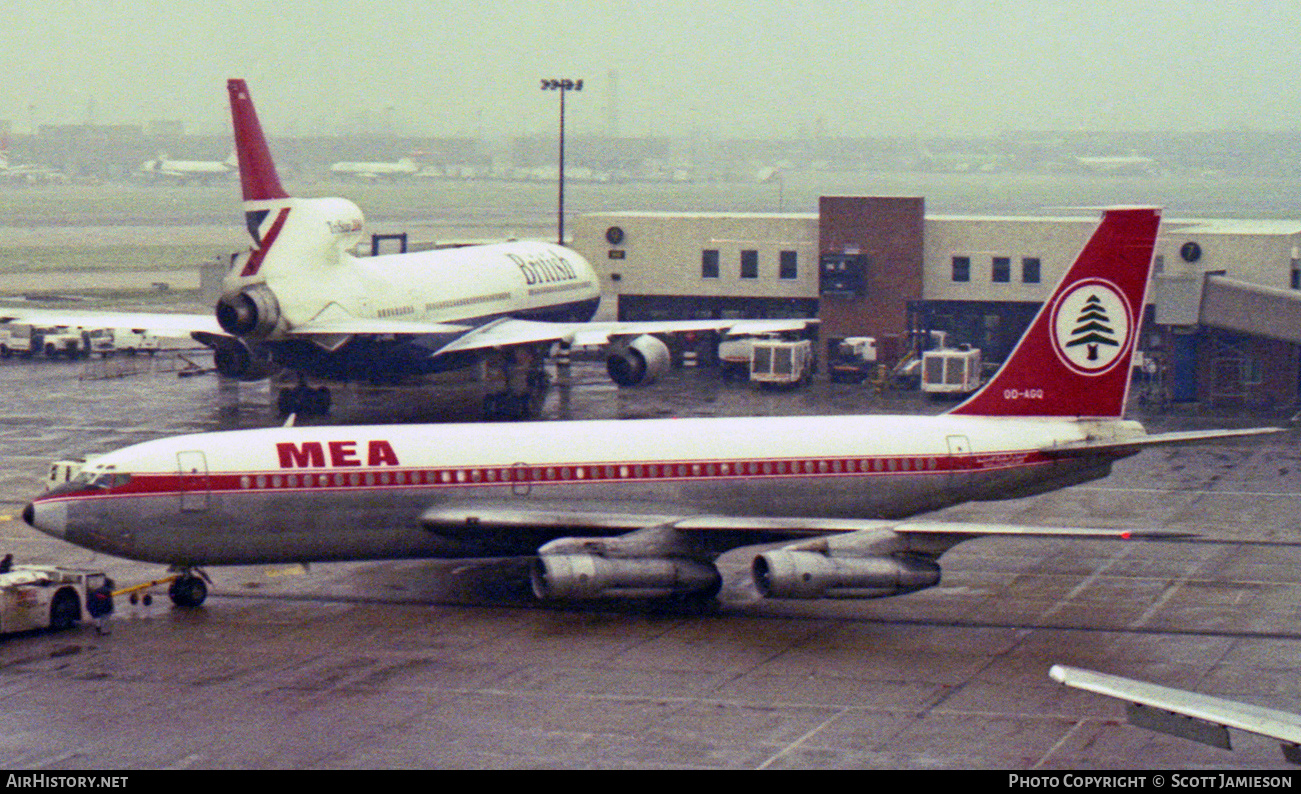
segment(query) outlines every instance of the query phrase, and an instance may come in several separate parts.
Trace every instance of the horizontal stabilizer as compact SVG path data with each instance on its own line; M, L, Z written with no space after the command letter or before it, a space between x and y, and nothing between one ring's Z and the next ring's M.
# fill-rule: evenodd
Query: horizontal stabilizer
M1160 446L1190 444L1232 438L1247 437L1282 432L1284 428L1261 427L1235 430L1182 431L1137 436L1089 439L1067 442L1047 447L1042 447L1039 451L1045 454L1069 457L1082 454L1133 449L1148 446Z

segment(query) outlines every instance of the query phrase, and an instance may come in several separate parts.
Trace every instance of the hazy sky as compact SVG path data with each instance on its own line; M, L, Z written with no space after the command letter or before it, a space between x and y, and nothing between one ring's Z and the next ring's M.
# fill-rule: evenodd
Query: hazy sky
M229 130L224 79L246 77L265 125L272 134L332 134L342 129L394 130L404 134L547 134L556 128L557 95L538 88L543 76L584 78L584 90L567 99L567 123L574 132L609 133L615 118L624 135L794 136L823 130L833 136L984 134L1018 130L1123 130L1298 129L1301 104L1301 2L1258 0L1220 2L1003 0L999 2L712 0L504 0L196 2L42 0L6 17L0 116L21 132L42 123L142 123L155 119L180 119L195 133Z

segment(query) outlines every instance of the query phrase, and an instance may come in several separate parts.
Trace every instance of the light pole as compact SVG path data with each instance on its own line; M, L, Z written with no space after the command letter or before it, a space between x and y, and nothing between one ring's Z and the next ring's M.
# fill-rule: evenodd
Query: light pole
M583 84L583 80L559 79L541 79L541 90L555 90L560 92L559 149L559 185L558 208L558 244L564 245L564 129L565 93L570 90L581 91Z

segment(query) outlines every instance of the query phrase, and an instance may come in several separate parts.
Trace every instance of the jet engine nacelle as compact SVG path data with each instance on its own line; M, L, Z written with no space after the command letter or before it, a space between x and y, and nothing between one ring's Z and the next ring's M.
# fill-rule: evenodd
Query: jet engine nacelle
M262 349L251 349L243 340L224 338L214 348L214 365L218 373L222 376L243 381L255 381L268 378L276 371L277 367Z
M532 587L535 595L542 600L577 600L619 597L630 598L675 595L715 595L721 587L721 576L715 566L681 558L610 558L593 555L571 555L541 555L534 562L531 574Z
M219 324L226 332L238 337L265 338L274 331L281 318L279 303L274 293L264 284L254 284L221 296L216 306L216 316Z
M607 369L613 381L622 386L633 386L650 383L668 370L671 360L669 349L663 341L651 335L640 335L622 348L611 353L607 360Z
M914 556L836 557L817 552L780 549L757 555L752 564L752 575L757 589L766 598L791 599L812 599L828 597L873 598L910 593L936 585L940 580L940 566L932 560Z

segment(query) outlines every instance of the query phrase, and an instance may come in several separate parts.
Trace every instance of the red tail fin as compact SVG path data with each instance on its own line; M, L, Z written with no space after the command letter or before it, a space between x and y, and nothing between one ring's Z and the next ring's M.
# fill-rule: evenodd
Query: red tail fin
M1131 375L1131 363L1143 312L1161 211L1151 208L1106 210L1098 228L1055 289L1008 358L988 384L950 413L979 416L1065 416L1122 417Z
M281 185L252 101L244 79L229 79L228 85L236 149L238 157L244 202L252 201L290 198Z

